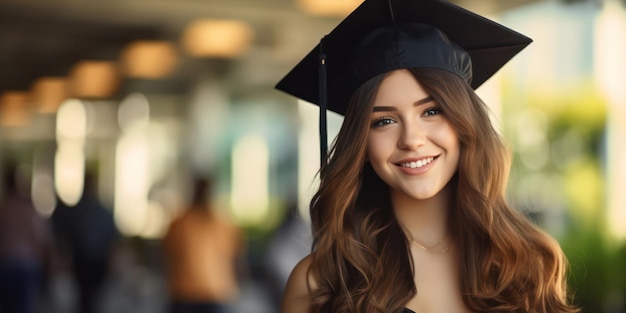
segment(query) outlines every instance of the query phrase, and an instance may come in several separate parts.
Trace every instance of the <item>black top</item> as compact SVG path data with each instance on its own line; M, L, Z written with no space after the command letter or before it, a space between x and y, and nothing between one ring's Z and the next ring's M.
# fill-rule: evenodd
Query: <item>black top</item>
M404 313L415 313L415 312L407 308L405 308L404 311Z

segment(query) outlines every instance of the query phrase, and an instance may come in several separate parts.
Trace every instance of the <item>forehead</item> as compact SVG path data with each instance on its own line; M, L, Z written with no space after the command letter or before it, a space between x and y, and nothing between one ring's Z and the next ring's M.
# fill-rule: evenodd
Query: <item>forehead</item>
M406 104L413 104L418 101L428 97L429 95L422 86L420 82L406 69L390 71L382 81L379 87L374 100L374 106L396 106Z

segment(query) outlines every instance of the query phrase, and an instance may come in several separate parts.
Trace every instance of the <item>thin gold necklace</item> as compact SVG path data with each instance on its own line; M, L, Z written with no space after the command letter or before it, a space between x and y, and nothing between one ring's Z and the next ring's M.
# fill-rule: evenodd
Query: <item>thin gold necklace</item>
M407 236L409 240L420 248L425 251L434 252L445 253L449 251L450 245L446 246L444 249L438 250L432 250L444 241L447 237L447 235L445 236L440 240L436 243L429 247L427 247L420 243L411 236L407 234Z

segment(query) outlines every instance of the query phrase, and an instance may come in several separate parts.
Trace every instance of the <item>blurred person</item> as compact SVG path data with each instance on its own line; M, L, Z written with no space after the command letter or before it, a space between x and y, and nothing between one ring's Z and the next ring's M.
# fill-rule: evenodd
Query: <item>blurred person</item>
M271 292L273 304L278 308L286 284L291 271L298 262L304 257L310 253L310 247L312 240L310 224L301 215L299 211L297 202L292 202L288 205L286 214L284 219L278 228L273 232L268 248L265 262L265 266L269 279L268 284L271 288Z
M18 172L16 166L9 164L4 168L3 175L4 196L0 205L0 313L29 313L36 312L39 298L44 288L52 251L51 233L49 228L48 221L37 213L29 197L22 195L18 183Z
M121 238L114 221L112 211L102 204L97 195L96 178L93 174L89 172L85 174L83 195L77 204L69 207L60 201L52 216L53 223L60 250L65 257L78 288L78 301L77 306L80 313L91 313L97 311L98 303L105 282L111 272L112 260Z
M212 179L196 178L193 183L193 195L190 203L181 215L173 220L163 241L170 301L170 313L221 313L228 312L230 307L238 297L239 289L239 278L242 268L242 256L244 249L244 240L241 230L235 225L217 213L211 203Z

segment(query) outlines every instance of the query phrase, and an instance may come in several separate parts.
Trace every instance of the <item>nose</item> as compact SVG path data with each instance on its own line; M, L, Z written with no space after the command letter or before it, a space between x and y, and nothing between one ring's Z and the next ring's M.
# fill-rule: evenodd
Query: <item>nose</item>
M405 123L402 128L400 136L398 140L398 147L401 149L414 150L426 143L427 140L426 129L417 122L412 123Z

